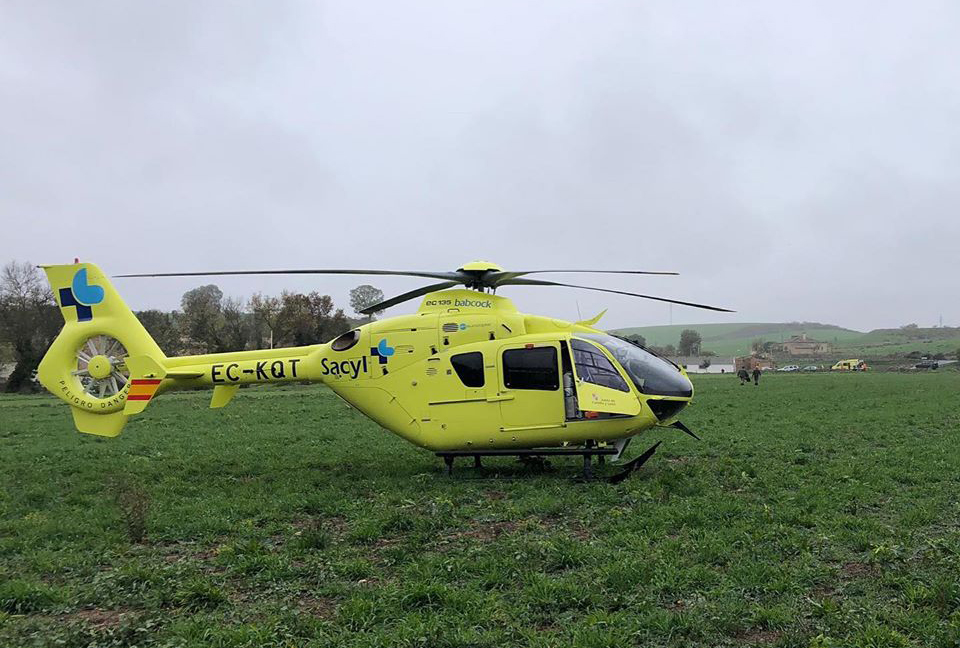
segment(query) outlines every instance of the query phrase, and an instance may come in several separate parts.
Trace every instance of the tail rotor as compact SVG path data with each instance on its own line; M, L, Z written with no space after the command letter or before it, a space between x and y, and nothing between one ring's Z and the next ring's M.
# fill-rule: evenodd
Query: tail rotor
M77 368L70 373L80 381L84 392L91 396L101 399L110 399L123 391L130 379L130 373L124 362L128 354L124 345L114 337L99 333L83 341L75 353Z

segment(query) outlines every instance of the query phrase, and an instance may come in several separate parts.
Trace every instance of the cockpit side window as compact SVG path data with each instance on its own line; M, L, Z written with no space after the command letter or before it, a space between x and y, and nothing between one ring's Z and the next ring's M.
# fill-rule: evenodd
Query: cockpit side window
M606 356L597 348L591 344L574 338L571 342L578 377L586 382L626 392L630 391L629 386Z
M607 349L625 371L642 394L689 398L693 393L692 384L676 365L640 347L623 340L604 334L585 334L581 337L598 343Z

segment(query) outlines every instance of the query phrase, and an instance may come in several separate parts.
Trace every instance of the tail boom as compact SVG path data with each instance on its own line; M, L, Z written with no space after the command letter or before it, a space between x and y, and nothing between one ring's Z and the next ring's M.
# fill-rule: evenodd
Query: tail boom
M161 364L148 357L131 358L128 362L131 372L131 384L124 409L126 415L141 413L155 396L165 391L181 389L214 388L210 407L218 408L226 405L241 385L321 380L314 369L318 364L317 357L323 345L166 358Z

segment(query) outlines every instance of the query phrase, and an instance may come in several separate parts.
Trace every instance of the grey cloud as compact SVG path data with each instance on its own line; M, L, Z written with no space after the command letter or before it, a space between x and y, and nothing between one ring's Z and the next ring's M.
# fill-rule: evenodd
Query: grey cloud
M956 294L957 195L960 177L960 89L955 82L960 12L955 4L627 2L207 3L5 2L0 9L0 216L5 224L0 257L50 262L80 256L100 263L108 272L309 266L451 269L472 258L489 258L509 267L583 266L679 269L681 278L603 279L603 286L728 305L741 311L729 320L816 319L864 329L913 321L960 323ZM670 311L661 305L566 290L512 289L521 309L569 317L611 306L608 326L665 323ZM347 290L362 279L221 280L227 295L292 288L324 290L345 306ZM172 307L192 282L167 280L117 283L134 307ZM674 322L716 321L719 316L674 307ZM415 287L411 279L377 280L387 293Z

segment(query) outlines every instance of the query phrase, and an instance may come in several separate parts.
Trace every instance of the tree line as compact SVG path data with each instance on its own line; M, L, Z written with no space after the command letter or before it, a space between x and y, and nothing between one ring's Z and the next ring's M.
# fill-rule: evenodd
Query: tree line
M182 295L179 310L165 311L153 309L134 313L167 356L309 345L326 342L372 317L352 318L336 305L331 297L317 292L304 293L284 291L278 296L256 293L247 299L225 296L219 286L208 284L188 291ZM6 391L17 391L32 387L32 376L44 354L62 327L62 319L52 293L42 272L31 263L12 261L0 269L0 365L15 364L6 382ZM350 306L355 313L384 299L382 291L366 284L350 290Z
M701 348L702 337L696 330L690 329L685 329L681 331L679 340L677 345L669 344L662 346L652 345L648 346L644 336L637 334L632 334L623 337L625 339L648 349L661 356L669 357L680 356L690 356L694 355L709 356L716 355L712 352L708 351L703 351Z

